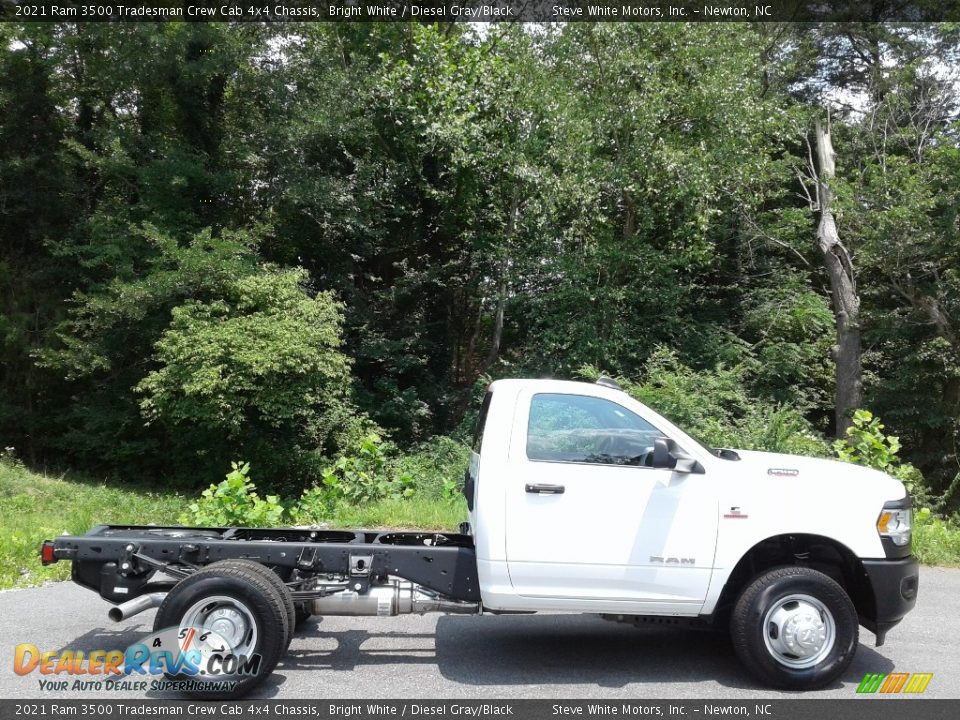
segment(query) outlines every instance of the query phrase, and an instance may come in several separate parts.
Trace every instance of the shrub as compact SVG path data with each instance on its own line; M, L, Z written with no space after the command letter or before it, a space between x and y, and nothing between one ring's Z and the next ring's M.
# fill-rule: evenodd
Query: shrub
M631 396L649 406L691 434L716 447L730 447L821 456L829 455L829 446L799 409L751 397L747 391L751 377L751 363L740 363L730 367L720 366L705 370L695 370L682 363L676 353L660 347L648 360L640 382L619 378L620 384ZM583 368L580 374L594 379L599 373L591 368Z
M758 403L749 407L745 417L735 422L734 434L736 446L744 449L812 456L826 457L830 456L830 447L821 435L817 433L799 410L788 406Z
M22 468L23 464L17 455L15 447L8 446L0 450L0 465L11 468Z
M851 426L846 430L847 438L835 440L832 447L842 461L859 464L885 471L898 462L897 457L900 447L899 437L883 434L885 426L869 410L859 409L854 412Z
M411 477L418 495L432 499L455 499L460 496L463 474L469 462L470 448L456 439L444 436L436 436L416 446L408 453L399 456L391 462L394 473Z
M259 477L273 488L309 475L316 452L329 454L353 423L348 399L351 383L348 358L341 352L341 307L325 292L312 297L307 292L305 270L274 270L266 267L259 272L228 281L221 298L209 301L189 301L174 309L170 325L155 346L158 367L137 385L144 417L167 431L172 445L189 450L201 471L218 466L236 453L257 457Z
M310 522L328 515L337 504L362 505L388 498L409 498L415 493L414 478L405 472L398 472L388 462L388 455L396 450L392 444L384 442L378 434L371 432L364 436L357 447L340 457L322 471L320 484L306 490L302 495L295 511L295 517L301 522Z
M257 493L255 485L249 478L250 463L233 462L231 471L222 482L204 490L199 500L190 504L187 513L181 516L180 522L184 524L210 526L272 527L284 524L287 512L277 496L271 494L261 499Z
M960 565L960 528L957 524L935 516L928 508L922 508L915 514L913 534L913 552L924 565Z
M859 409L854 412L851 425L847 430L847 437L833 442L833 448L840 460L864 465L887 473L902 481L916 504L928 513L932 497L921 472L910 463L901 463L899 459L900 442L898 437L884 434L885 425L867 409Z

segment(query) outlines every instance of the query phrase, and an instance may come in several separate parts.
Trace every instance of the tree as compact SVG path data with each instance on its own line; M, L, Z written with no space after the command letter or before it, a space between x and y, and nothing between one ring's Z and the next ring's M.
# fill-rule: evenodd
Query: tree
M857 292L853 263L850 253L840 240L834 211L834 194L831 184L836 175L835 156L829 127L817 122L815 128L816 165L810 168L816 189L816 209L819 213L816 240L830 283L836 327L836 343L834 347L835 375L835 433L838 438L844 437L851 423L852 412L862 405L860 313L860 299Z
M354 424L349 403L351 384L349 362L340 350L341 308L329 294L307 295L305 271L263 268L254 273L229 279L218 298L208 301L190 300L174 309L170 324L156 343L155 367L135 388L142 397L141 410L149 423L161 426L182 457L192 457L211 473L236 457L255 458L258 476L271 486L301 487L318 472L320 459L334 452Z

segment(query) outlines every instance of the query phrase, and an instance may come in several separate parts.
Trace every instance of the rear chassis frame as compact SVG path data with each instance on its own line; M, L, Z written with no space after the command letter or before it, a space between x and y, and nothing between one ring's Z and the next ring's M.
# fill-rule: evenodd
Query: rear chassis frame
M100 525L80 536L61 536L52 541L52 562L71 560L73 582L93 590L112 603L121 603L148 593L168 590L177 582L203 566L222 560L248 559L273 568L289 586L296 601L306 601L328 593L312 586L310 580L319 577L336 578L349 584L349 589L361 594L390 577L405 579L455 600L476 603L481 601L473 539L470 535L451 533L395 532L287 528L265 529L221 527L139 526Z

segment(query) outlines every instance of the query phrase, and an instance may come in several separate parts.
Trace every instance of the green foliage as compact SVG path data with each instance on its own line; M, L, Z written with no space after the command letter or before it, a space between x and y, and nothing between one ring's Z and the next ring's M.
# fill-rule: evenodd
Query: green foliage
M469 462L470 450L468 446L454 438L443 436L437 436L416 446L394 458L391 462L394 474L411 477L414 482L417 496L432 499L458 500L461 496L463 474Z
M393 453L393 446L385 442L374 432L363 437L357 447L348 450L331 465L322 470L319 484L306 490L300 499L296 514L300 518L314 518L323 516L340 504L359 506L390 498L409 498L415 494L415 479L406 472L395 472L388 462L388 453Z
M100 523L145 525L150 523L175 524L178 516L184 509L186 500L181 496L139 483L120 484L115 481L91 480L73 475L60 477L31 472L15 461L0 463L0 562L0 589L36 585L51 580L69 580L71 563L63 562L45 567L40 564L38 550L41 542L65 533L82 534Z
M743 336L753 342L751 350L753 357L751 384L757 394L785 404L802 407L829 407L833 368L831 360L831 347L834 340L834 321L828 297L810 289L802 274L781 269L761 285L745 293L744 301Z
M662 414L680 427L713 446L824 456L828 455L829 449L823 438L798 409L748 395L747 391L755 377L753 363L744 362L732 367L719 366L706 370L695 370L682 363L676 352L660 347L652 354L645 367L641 381L620 378L620 383L629 394ZM588 375L597 373L588 369Z
M955 512L960 493L952 490L960 447L960 206L957 87L943 72L956 59L957 34L946 24L777 27L736 24L575 23L535 31L508 23L477 32L468 25L8 24L0 28L0 436L27 462L205 487L231 457L256 457L259 484L294 496L372 430L423 456L417 494L455 496L456 476L441 477L443 460L419 442L469 426L475 392L489 376L569 376L586 363L636 380L636 393L714 443L827 454L821 435L834 412L833 321L829 291L815 243L816 219L797 174L804 172L809 122L833 99L836 212L843 245L851 251L861 303L865 404L883 417L938 512ZM417 461L387 453L387 465Z
M0 465L13 469L22 469L23 465L22 460L17 456L16 449L11 445L0 450Z
M339 504L331 508L313 506L301 509L299 520L302 524L338 528L356 528L373 529L380 528L455 532L468 513L463 496L453 500L425 498L416 495L408 499L389 498L359 506Z
M912 550L921 563L928 565L960 566L960 524L937 517L927 508L922 508L915 513L914 520Z
M99 523L144 525L181 523L223 525L227 518L243 513L247 525L250 517L265 519L262 524L281 525L289 521L284 515L276 516L277 503L270 498L258 499L262 510L250 510L255 506L253 486L245 491L238 488L252 485L242 463L230 473L235 486L225 492L222 500L214 495L225 483L213 486L210 498L203 495L196 501L188 502L184 497L133 483L118 488L117 483L96 482L72 476L56 477L33 473L14 462L0 462L0 544L0 589L37 585L46 581L70 579L70 562L43 567L39 562L38 549L41 542L64 533L82 534ZM454 501L416 497L392 498L360 506L341 505L314 518L301 513L303 523L323 522L336 527L374 527L453 531L467 513L462 497ZM204 505L200 520L191 507ZM283 507L293 503L288 501L279 503Z
M847 430L847 438L835 440L833 448L839 458L844 461L863 465L887 472L894 464L899 464L898 457L900 446L899 437L883 434L885 425L867 409L859 409L854 412L851 425Z
M204 302L191 300L173 310L171 322L156 344L155 360L158 366L137 385L143 413L148 422L160 424L179 447L192 449L196 456L217 459L232 451L257 454L261 475L271 485L309 474L314 456L332 451L345 431L350 385L349 362L340 349L340 306L325 292L311 297L305 292L306 272L267 270L225 282L221 298Z
M261 499L256 490L256 486L249 477L250 464L242 462L233 462L231 471L223 481L204 490L199 500L189 504L187 512L180 516L180 522L188 525L214 527L223 526L258 527L275 527L284 524L286 512L277 495L268 495Z
M859 409L854 412L851 425L847 430L847 438L834 441L832 447L837 456L843 461L864 465L887 473L902 481L914 500L914 505L920 507L924 513L929 514L931 505L933 499L922 473L910 463L902 462L898 456L901 448L899 437L884 434L885 425L867 409Z

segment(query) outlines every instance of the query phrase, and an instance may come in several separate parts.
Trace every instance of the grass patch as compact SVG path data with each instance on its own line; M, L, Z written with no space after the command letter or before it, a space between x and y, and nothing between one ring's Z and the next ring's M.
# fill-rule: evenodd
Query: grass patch
M142 487L109 485L74 479L50 477L28 471L23 466L0 463L0 582L0 588L22 587L39 584L44 581L69 578L71 563L64 562L44 568L39 562L39 548L42 541L65 533L82 534L97 524L175 524L187 501L177 494L150 491Z
M929 565L960 567L960 528L950 522L937 518L930 517L924 518L915 513L915 521L913 535L913 551L922 564Z
M32 472L18 465L0 463L0 589L34 586L46 581L69 579L71 563L63 562L44 568L39 561L40 542L65 533L82 534L98 524L179 524L178 517L185 511L190 499L178 494L161 492L131 485L111 485L67 477L50 477ZM358 507L339 505L325 516L303 519L333 527L356 528L385 528L453 531L467 515L465 501L425 497L414 497L407 499L388 499Z
M338 505L325 517L304 518L314 523L332 527L380 529L380 528L397 529L451 531L456 531L459 523L467 519L467 508L464 500L452 500L413 497L408 499L387 499L361 506L354 506L343 504Z

